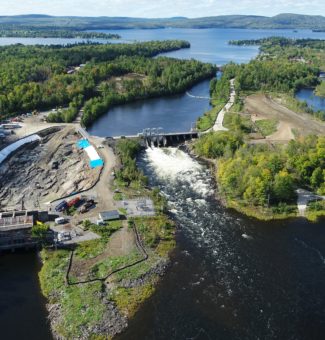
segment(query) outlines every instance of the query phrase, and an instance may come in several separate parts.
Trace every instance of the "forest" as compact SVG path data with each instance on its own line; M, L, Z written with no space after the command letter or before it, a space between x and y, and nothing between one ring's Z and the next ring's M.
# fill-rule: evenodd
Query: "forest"
M69 108L56 115L52 114L49 120L58 121L71 121L88 99L94 99L86 103L84 123L89 124L101 113L112 105L143 97L165 95L183 91L196 82L214 75L215 69L212 65L193 61L181 61L173 59L163 58L151 59L157 54L191 46L187 41L155 41L131 44L102 44L88 43L63 46L30 46L16 45L0 47L0 119L10 115L19 114L34 110L43 110L58 107ZM146 81L132 80L124 80L124 91L117 91L109 80L113 77L122 76L130 73L139 73Z
M284 47L294 46L295 47L306 48L306 47L318 49L325 49L325 41L318 39L312 39L308 38L304 39L293 39L282 37L275 36L273 37L259 39L241 40L235 40L229 41L230 46L231 45L245 46L252 45L260 45L263 52L270 48L278 46L283 48Z
M70 39L74 38L85 39L121 39L120 35L100 32L88 32L82 31L64 30L60 30L30 29L6 29L0 27L0 37L10 37L33 38L59 38Z
M0 16L0 25L9 28L40 28L44 29L55 28L81 30L116 29L150 29L178 27L183 28L244 28L267 29L277 29L281 28L288 29L295 29L299 28L321 30L325 29L325 18L322 16L306 15L286 13L282 13L271 17L267 16L247 15L225 15L204 17L192 18L181 17L163 18L152 18L110 17L100 16L102 17L53 16L36 14L9 16Z
M212 132L204 136L195 143L195 150L198 155L213 159L218 159L216 175L221 193L225 196L228 202L234 201L243 206L264 207L269 208L275 213L289 213L293 210L290 204L295 204L296 196L295 189L304 188L325 196L325 136L313 136L301 137L296 140L290 141L288 145L279 145L271 147L267 144L251 145L245 142L245 137L242 119L238 114L236 120L237 128L226 132Z
M283 38L272 38L261 41L246 41L245 44L258 44L262 43L263 51L258 57L247 64L239 65L231 63L223 66L221 79L213 79L210 84L210 91L213 103L226 103L229 97L229 80L235 78L236 98L232 111L225 116L224 124L230 131L212 132L203 135L194 145L195 152L200 156L218 160L216 175L220 191L230 206L249 214L263 218L278 215L286 216L295 214L297 196L295 190L299 188L304 188L320 195L325 195L325 136L311 136L301 137L297 135L295 140L290 141L288 145L251 144L248 135L253 129L251 119L238 113L244 110L244 99L247 95L258 92L273 94L278 93L283 93L293 98L294 93L301 88L318 86L319 91L323 91L325 83L319 81L321 58L325 50L323 41L294 41ZM321 215L325 209L324 203L316 202L311 204L309 209L314 209L315 216ZM305 112L312 113L318 118L325 119L325 112L316 112L308 111L306 106L302 105ZM206 115L197 122L199 127L207 120ZM273 130L269 120L267 128ZM306 60L294 59L298 56ZM293 48L298 53L292 54Z

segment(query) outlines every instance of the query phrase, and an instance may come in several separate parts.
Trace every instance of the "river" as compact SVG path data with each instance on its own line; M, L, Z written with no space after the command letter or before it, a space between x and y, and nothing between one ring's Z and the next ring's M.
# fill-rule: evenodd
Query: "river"
M162 280L154 296L146 302L130 325L129 329L118 339L203 339L264 339L323 339L325 332L325 235L324 220L314 224L309 223L303 219L294 219L277 222L259 222L223 208L214 195L212 176L207 168L177 148L159 149L147 149L141 156L138 163L150 180L150 184L159 187L168 200L170 211L178 225L177 248L174 253L170 270Z
M35 340L52 339L51 333L49 327L45 305L46 301L41 294L38 279L38 273L41 267L41 263L36 252L33 251L29 252L22 251L11 254L0 254L0 317L0 338L4 340L16 340L31 339Z
M257 39L276 35L292 38L325 38L325 33L316 33L309 30L299 30L295 32L291 30L213 29L158 29L154 30L136 30L110 31L101 31L120 34L128 42L137 40L141 41L175 39L188 40L191 44L191 49L184 49L164 54L168 56L183 59L193 58L205 62L216 64L220 66L232 61L238 63L247 63L258 54L258 46L237 46L228 44L229 40L244 39ZM144 100L112 108L104 115L99 118L88 130L91 134L102 137L128 135L135 135L145 128L155 128L162 127L165 132L189 131L192 125L203 113L209 109L209 100L190 98L185 93L181 95L156 99ZM196 95L209 96L209 82L203 82L189 91Z
M159 186L168 198L170 209L179 226L177 237L177 248L174 253L170 270L163 279L154 295L139 311L122 339L308 339L322 339L325 332L325 295L324 291L325 277L325 237L324 220L313 225L302 219L268 223L257 222L225 209L214 199L212 176L207 169L181 151L172 148L149 150L140 157L139 164L149 177L151 184ZM41 297L37 275L40 265L36 256L29 253L1 255L0 316L1 339L51 339L46 319L45 302ZM314 33L310 31L256 30L223 29L205 30L168 29L164 30L127 30L119 32L126 40L185 39L191 42L191 49L173 52L167 55L182 58L195 58L220 65L232 60L236 62L247 62L257 54L257 47L230 47L226 41L236 39L254 39L274 35L325 38L325 33ZM208 108L208 100L193 100L183 95L134 103L115 108L102 117L102 124L95 123L89 131L95 135L103 135L137 133L146 127L189 128L192 121ZM0 45L18 43L41 43L48 44L50 40L27 40L0 38ZM208 82L203 82L191 90L195 95L208 93ZM68 43L63 38L55 43ZM138 123L140 113L144 118ZM114 115L114 109L120 110Z

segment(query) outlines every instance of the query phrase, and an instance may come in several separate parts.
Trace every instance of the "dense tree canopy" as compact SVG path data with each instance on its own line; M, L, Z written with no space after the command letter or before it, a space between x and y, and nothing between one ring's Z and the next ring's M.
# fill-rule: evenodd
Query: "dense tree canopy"
M67 105L81 95L86 99L94 96L98 82L112 75L124 73L122 61L115 65L114 60L122 56L150 58L160 53L182 48L189 47L189 43L182 41L152 41L152 42L129 44L81 44L66 46L29 46L17 45L0 47L0 116L25 112L29 110L51 108L56 106ZM72 68L87 63L86 67L77 71ZM67 73L72 69L71 75Z
M224 157L219 160L218 165L218 176L222 189L229 197L245 201L254 205L263 205L269 203L277 204L281 202L289 202L296 197L294 190L298 187L304 187L323 195L325 194L325 137L321 136L310 136L296 141L291 141L288 146L279 146L273 151L268 145L252 146L243 146L236 151L233 157Z

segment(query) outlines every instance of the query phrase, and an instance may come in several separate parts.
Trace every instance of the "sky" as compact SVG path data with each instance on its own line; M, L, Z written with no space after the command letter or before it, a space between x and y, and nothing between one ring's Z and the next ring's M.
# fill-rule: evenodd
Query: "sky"
M0 15L35 14L45 14L63 16L116 16L139 17L149 17L153 18L179 16L193 17L212 16L234 14L247 14L271 16L281 13L290 13L320 15L325 15L325 0L0 0Z

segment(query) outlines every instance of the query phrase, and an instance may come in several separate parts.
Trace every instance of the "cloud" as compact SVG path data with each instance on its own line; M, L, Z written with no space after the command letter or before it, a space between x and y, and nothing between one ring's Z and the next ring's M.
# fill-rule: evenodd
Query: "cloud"
M164 17L181 16L194 17L233 14L245 14L264 15L269 16L285 12L307 14L321 15L325 13L325 4L324 0L295 0L224 0L160 0L156 1L150 0L22 0L16 0L12 1L4 0L0 0L0 11L1 15L27 14L32 13L57 15L86 16L117 16L150 17Z

